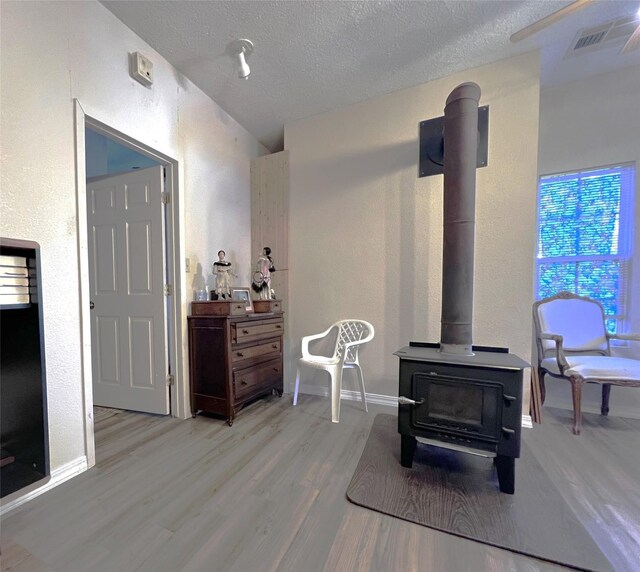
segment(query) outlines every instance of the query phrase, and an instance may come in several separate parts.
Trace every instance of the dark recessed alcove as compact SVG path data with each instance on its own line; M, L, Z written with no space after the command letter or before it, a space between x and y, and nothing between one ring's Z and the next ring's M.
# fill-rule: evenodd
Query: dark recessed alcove
M48 443L41 296L39 264L39 247L37 243L1 238L0 243L0 438L1 453L0 496L4 497L49 475Z

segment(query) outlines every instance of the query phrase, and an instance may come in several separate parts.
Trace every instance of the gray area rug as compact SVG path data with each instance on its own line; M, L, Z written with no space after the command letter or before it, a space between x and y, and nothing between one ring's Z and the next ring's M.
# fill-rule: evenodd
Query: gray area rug
M397 416L377 414L361 458L347 490L347 498L355 504L402 519L476 541L577 569L598 572L608 572L614 569L567 504L523 440L521 456L516 462L515 495L499 493L496 473L491 459L426 445L418 444L412 470L400 466L400 436L397 430Z

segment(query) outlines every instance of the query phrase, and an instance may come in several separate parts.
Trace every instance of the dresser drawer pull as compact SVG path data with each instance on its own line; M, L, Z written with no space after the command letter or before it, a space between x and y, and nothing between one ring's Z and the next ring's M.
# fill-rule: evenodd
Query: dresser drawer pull
M277 324L279 325L276 325L276 329L282 329L282 325L281 324Z
M241 352L239 351L235 353L237 354L236 355L239 357L243 357L245 355Z
M274 349L278 349L278 345L276 344L272 344L271 348L272 347Z
M243 329L242 332L244 334L249 334L249 330L245 329Z
M247 384L248 383L244 380L241 380L241 385L246 386Z
M275 367L273 369L274 372L279 372L279 368Z

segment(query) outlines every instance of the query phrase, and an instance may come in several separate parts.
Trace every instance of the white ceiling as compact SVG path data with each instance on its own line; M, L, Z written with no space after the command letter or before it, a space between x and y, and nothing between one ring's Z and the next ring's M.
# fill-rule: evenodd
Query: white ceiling
M331 110L536 49L542 50L542 85L551 85L628 66L640 66L640 50L619 55L620 46L563 59L578 30L637 13L640 0L605 0L591 4L516 45L508 41L511 34L571 2L550 0L525 2L506 0L441 1L433 0L411 1L261 0L157 1L101 0L107 8L162 55L273 152L283 148L283 124ZM228 43L237 38L250 38L256 47L249 60L251 75L247 81L238 79L236 63L224 52Z

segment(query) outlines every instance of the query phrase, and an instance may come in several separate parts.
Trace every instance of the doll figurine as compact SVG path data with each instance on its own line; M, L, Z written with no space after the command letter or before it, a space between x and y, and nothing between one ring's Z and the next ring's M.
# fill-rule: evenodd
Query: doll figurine
M265 247L256 264L256 270L253 275L252 288L258 295L260 300L268 300L276 295L270 287L271 279L271 273L276 271L273 261L270 255L271 251L270 247Z
M231 283L231 277L235 276L232 271L232 263L224 259L226 255L225 250L220 250L218 253L218 261L214 262L212 270L216 280L216 286L214 292L219 300L231 299L231 293L230 289Z

